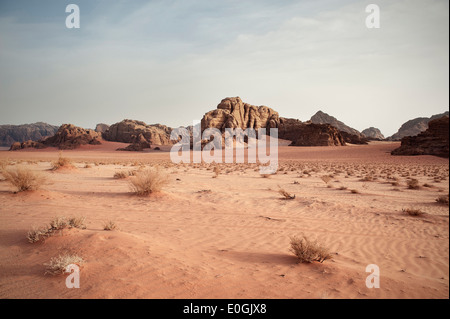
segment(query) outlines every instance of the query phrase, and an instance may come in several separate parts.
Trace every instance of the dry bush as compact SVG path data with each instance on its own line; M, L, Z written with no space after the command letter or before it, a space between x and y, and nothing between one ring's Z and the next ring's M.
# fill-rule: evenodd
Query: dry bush
M27 233L26 237L30 243L34 243L45 239L52 236L61 231L68 228L74 228L85 229L86 227L84 223L85 221L85 217L75 217L67 218L63 216L59 217L56 217L50 221L48 225L36 228L35 227Z
M351 191L352 194L358 194L361 192L357 191L359 190L353 189Z
M152 193L161 191L163 187L167 185L169 181L168 176L164 173L159 170L155 169L148 169L136 173L136 176L130 180L130 185L134 193L138 195L148 195Z
M408 189L418 189L420 188L419 181L416 179L412 179L407 182Z
M18 192L27 191L31 191L39 189L41 185L45 182L45 178L39 174L27 168L19 167L13 170L9 169L3 169L0 171L3 176L7 182L9 182L12 186L16 187Z
M331 253L330 255L329 250L315 241L311 241L304 236L301 238L295 237L291 237L290 246L291 244L291 250L298 259L300 263L312 263L313 261L317 261L321 263L326 260L332 258Z
M107 221L109 222L105 222L103 228L104 230L109 231L115 230L117 227L116 223L113 221Z
M131 176L127 173L122 171L118 172L116 172L113 177L115 179L124 179L128 177L129 176Z
M322 181L324 181L328 186L328 184L332 179L333 178L329 175L325 175L321 177Z
M215 166L213 170L213 171L215 175L214 174L213 178L217 178L221 172L221 168L220 170L219 166Z
M86 168L91 168L93 167L89 164L85 164L84 168L88 169Z
M406 214L410 216L414 216L415 217L420 216L426 213L424 213L424 212L419 209L407 208L409 209L403 209L402 211Z
M445 195L443 195L438 197L436 200L437 203L449 206L449 194Z
M261 174L262 178L270 178L271 176L271 174Z
M282 188L280 188L278 192L284 197L282 199L288 200L292 200L295 199L295 195L292 195Z
M61 151L59 154L58 160L52 162L52 170L57 170L64 167L69 168L70 168L74 167L71 160L68 158L63 157Z
M63 274L66 270L67 266L68 266L72 264L77 264L78 266L84 262L84 260L80 257L76 255L65 254L60 256L51 258L50 262L43 265L46 266L46 270L45 274L58 275Z

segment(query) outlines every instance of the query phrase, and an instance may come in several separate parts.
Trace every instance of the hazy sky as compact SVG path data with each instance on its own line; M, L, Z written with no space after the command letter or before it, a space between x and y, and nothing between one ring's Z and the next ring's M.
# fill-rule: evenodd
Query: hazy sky
M368 0L307 0L303 1L273 0L171 0L142 1L46 0L36 1L0 0L0 124L20 124L41 121L56 125L70 123L92 129L99 122L112 124L126 118L141 120L149 124L160 123L175 127L192 124L192 120L200 120L204 113L215 108L223 97L238 96L250 104L271 106L283 116L307 120L319 109L360 130L373 126L378 127L387 136L394 134L402 123L412 118L444 112L449 109L449 7L449 0ZM381 12L381 29L366 29L366 6L371 3L379 5ZM65 7L71 3L78 4L81 14L81 29L67 29Z

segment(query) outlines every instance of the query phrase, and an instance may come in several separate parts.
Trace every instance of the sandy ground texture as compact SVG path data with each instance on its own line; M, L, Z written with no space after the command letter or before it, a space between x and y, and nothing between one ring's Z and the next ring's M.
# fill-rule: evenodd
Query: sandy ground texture
M73 168L50 169L60 153L55 149L10 152L0 151L0 161L5 169L28 168L46 178L38 191L17 192L0 174L0 298L300 298L449 298L449 205L437 203L437 198L448 194L449 160L429 156L411 157L393 157L389 154L399 143L375 143L365 146L299 148L279 146L279 173L268 177L261 176L255 164L220 164L215 171L215 164L171 164L167 149L137 153L114 151L121 143L106 143L63 152L62 156L72 161ZM113 178L117 172L132 173L156 166L168 175L169 183L160 193L143 196L133 194L129 185L134 176L121 179ZM85 217L86 229L67 229L43 241L30 244L25 236L32 227L46 225L56 216ZM290 249L290 236L303 236L317 241L328 248L333 258L320 263L299 263ZM48 275L44 264L64 253L74 254L82 258L79 289L68 289L65 284L68 274ZM380 288L366 288L366 266L376 264L380 270ZM117 224L117 230L105 231L103 226L109 220ZM279 192L281 188L296 198L285 201ZM419 189L407 188L412 179L418 179ZM422 213L419 217L409 215L406 210L416 210Z

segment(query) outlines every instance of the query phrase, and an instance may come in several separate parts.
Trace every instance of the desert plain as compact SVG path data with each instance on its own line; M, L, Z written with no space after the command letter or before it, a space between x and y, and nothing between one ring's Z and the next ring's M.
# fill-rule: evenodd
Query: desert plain
M372 142L368 145L350 145L342 147L297 147L279 146L279 172L270 176L261 176L257 164L175 164L170 161L169 148L140 152L121 152L115 150L128 144L104 141L101 145L89 145L60 153L55 147L42 150L0 151L0 160L5 169L28 168L45 178L37 191L17 192L0 174L0 298L162 298L166 299L215 298L311 299L324 298L449 298L449 207L435 200L449 193L449 160L433 156L391 156L390 152L399 146L399 142ZM130 177L114 178L120 171L129 176L132 172L156 167L168 176L168 183L161 191L144 196L137 196L130 188ZM53 258L66 253L81 256L80 289L66 288L66 274L54 275L46 274L46 264ZM322 262L300 263L290 249L290 238L294 236L306 236L328 248L332 258ZM32 228L48 224L54 217L85 217L85 229L66 229L44 240L32 243L27 240L27 234ZM366 266L376 264L380 271L380 288L368 288ZM60 156L69 159L72 164L54 171L51 164ZM281 189L296 197L288 200L279 193ZM109 222L117 226L113 231L104 230L104 225ZM411 187L411 180L416 180L416 187Z

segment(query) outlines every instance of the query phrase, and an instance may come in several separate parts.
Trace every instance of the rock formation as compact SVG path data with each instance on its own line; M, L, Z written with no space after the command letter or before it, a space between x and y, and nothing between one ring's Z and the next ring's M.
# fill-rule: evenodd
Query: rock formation
M132 144L126 148L121 149L119 150L140 151L146 148L150 148L152 144L161 145L170 145L176 143L170 139L170 136L172 129L166 126L158 124L152 125L148 125L141 121L131 120L127 119L112 125L102 135L105 140Z
M334 117L327 114L319 110L315 115L312 116L310 121L315 124L329 124L338 129L341 133L344 138L345 142L353 144L367 144L368 142L367 138L358 131L348 126Z
M108 130L110 126L106 124L102 123L100 123L96 125L95 131L99 133L103 133L107 131Z
M401 146L390 153L393 155L433 155L448 158L449 156L449 117L444 115L443 117L433 120L428 123L428 129L416 136L405 137L402 139Z
M449 116L448 110L447 112L440 114L435 115L429 118L423 117L413 119L406 122L399 128L398 132L391 136L386 139L390 140L400 140L404 137L411 136L415 136L427 130L429 122L435 119L441 118L443 116Z
M378 128L371 127L362 131L361 134L363 135L367 138L371 140L384 140L385 138L384 136Z
M90 144L93 145L101 144L101 135L93 130L85 129L76 126L71 124L63 124L53 136L43 139L37 142L29 141L21 143L15 143L11 146L10 150L15 150L32 147L33 148L44 148L49 146L56 147L63 150L70 149L74 149L82 145Z
M324 124L304 123L298 120L294 119L280 118L278 129L278 138L284 139L292 141L291 146L342 146L346 145L343 137L340 131L336 128L328 124Z
M227 98L223 99L216 109L205 114L201 122L202 131L207 128L216 128L224 131L225 128L243 128L241 129L251 128L256 130L260 128L273 128L277 127L279 120L279 116L277 112L270 108L265 106L256 106L245 103L238 97L231 98Z
M0 146L11 146L13 143L18 142L22 143L22 142L31 140L36 141L46 137L54 135L58 131L58 126L50 125L46 123L39 122L34 124L14 125L0 125Z

